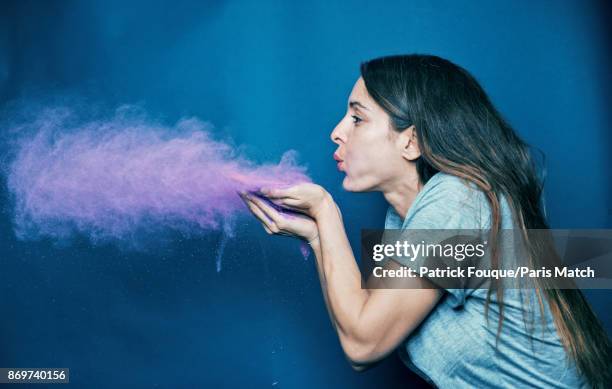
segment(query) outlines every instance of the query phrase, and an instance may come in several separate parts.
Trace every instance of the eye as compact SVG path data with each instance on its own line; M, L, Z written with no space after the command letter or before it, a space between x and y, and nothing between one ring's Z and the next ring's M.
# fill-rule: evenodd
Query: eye
M357 116L353 115L351 116L353 119L353 123L356 124L362 121L362 119Z

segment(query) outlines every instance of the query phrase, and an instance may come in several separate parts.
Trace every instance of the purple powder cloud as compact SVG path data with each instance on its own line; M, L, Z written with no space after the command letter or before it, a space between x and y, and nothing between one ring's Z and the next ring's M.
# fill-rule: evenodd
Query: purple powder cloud
M168 229L179 231L190 236L203 234L209 231L220 231L231 237L233 221L238 214L248 211L236 191L255 190L263 186L285 186L310 181L304 168L296 164L296 152L285 152L278 164L258 165L241 156L237 149L228 143L212 139L207 124L195 118L182 120L170 128L142 116L127 114L124 108L107 120L79 120L69 109L43 111L29 122L20 124L17 132L22 135L12 148L13 157L8 165L7 184L14 206L14 224L16 235L21 239L35 239L46 236L60 241L82 233L94 242L118 241L129 244L135 236Z

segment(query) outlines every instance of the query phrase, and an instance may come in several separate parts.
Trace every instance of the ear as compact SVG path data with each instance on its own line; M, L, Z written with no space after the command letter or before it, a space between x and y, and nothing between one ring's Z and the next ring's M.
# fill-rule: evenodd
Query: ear
M401 147L401 151L402 157L409 161L413 161L417 159L421 156L421 152L418 144L416 130L414 124L400 133L398 137L399 146Z

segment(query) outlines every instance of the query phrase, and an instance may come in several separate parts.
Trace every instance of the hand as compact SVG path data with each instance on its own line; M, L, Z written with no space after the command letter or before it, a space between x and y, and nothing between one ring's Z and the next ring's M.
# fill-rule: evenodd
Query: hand
M308 183L302 183L283 189L261 188L260 193L268 198L274 203L282 207L288 208L307 215L316 220L325 206L332 202L331 196L324 188L319 185Z
M318 229L316 223L311 217L293 212L289 213L277 209L273 206L257 196L246 193L241 193L240 196L245 202L249 209L259 220L268 234L277 234L297 237L307 241L310 244L318 239Z

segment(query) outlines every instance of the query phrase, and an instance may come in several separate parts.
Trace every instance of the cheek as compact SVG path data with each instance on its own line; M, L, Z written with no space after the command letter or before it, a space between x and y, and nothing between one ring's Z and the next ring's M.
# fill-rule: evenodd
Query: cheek
M365 173L369 171L376 170L382 165L384 165L386 159L390 156L393 151L387 139L381 139L381 135L377 136L370 136L354 137L347 146L345 156L347 173L357 175Z
M346 158L346 164L347 174L357 176L361 175L371 170L375 167L377 163L377 153L371 148L362 148L359 150L347 151ZM380 159L380 154L378 156Z
M376 139L365 139L352 143L347 147L345 157L345 170L346 176L344 182L345 189L350 190L362 190L367 187L375 186L387 177L394 151L386 140Z

